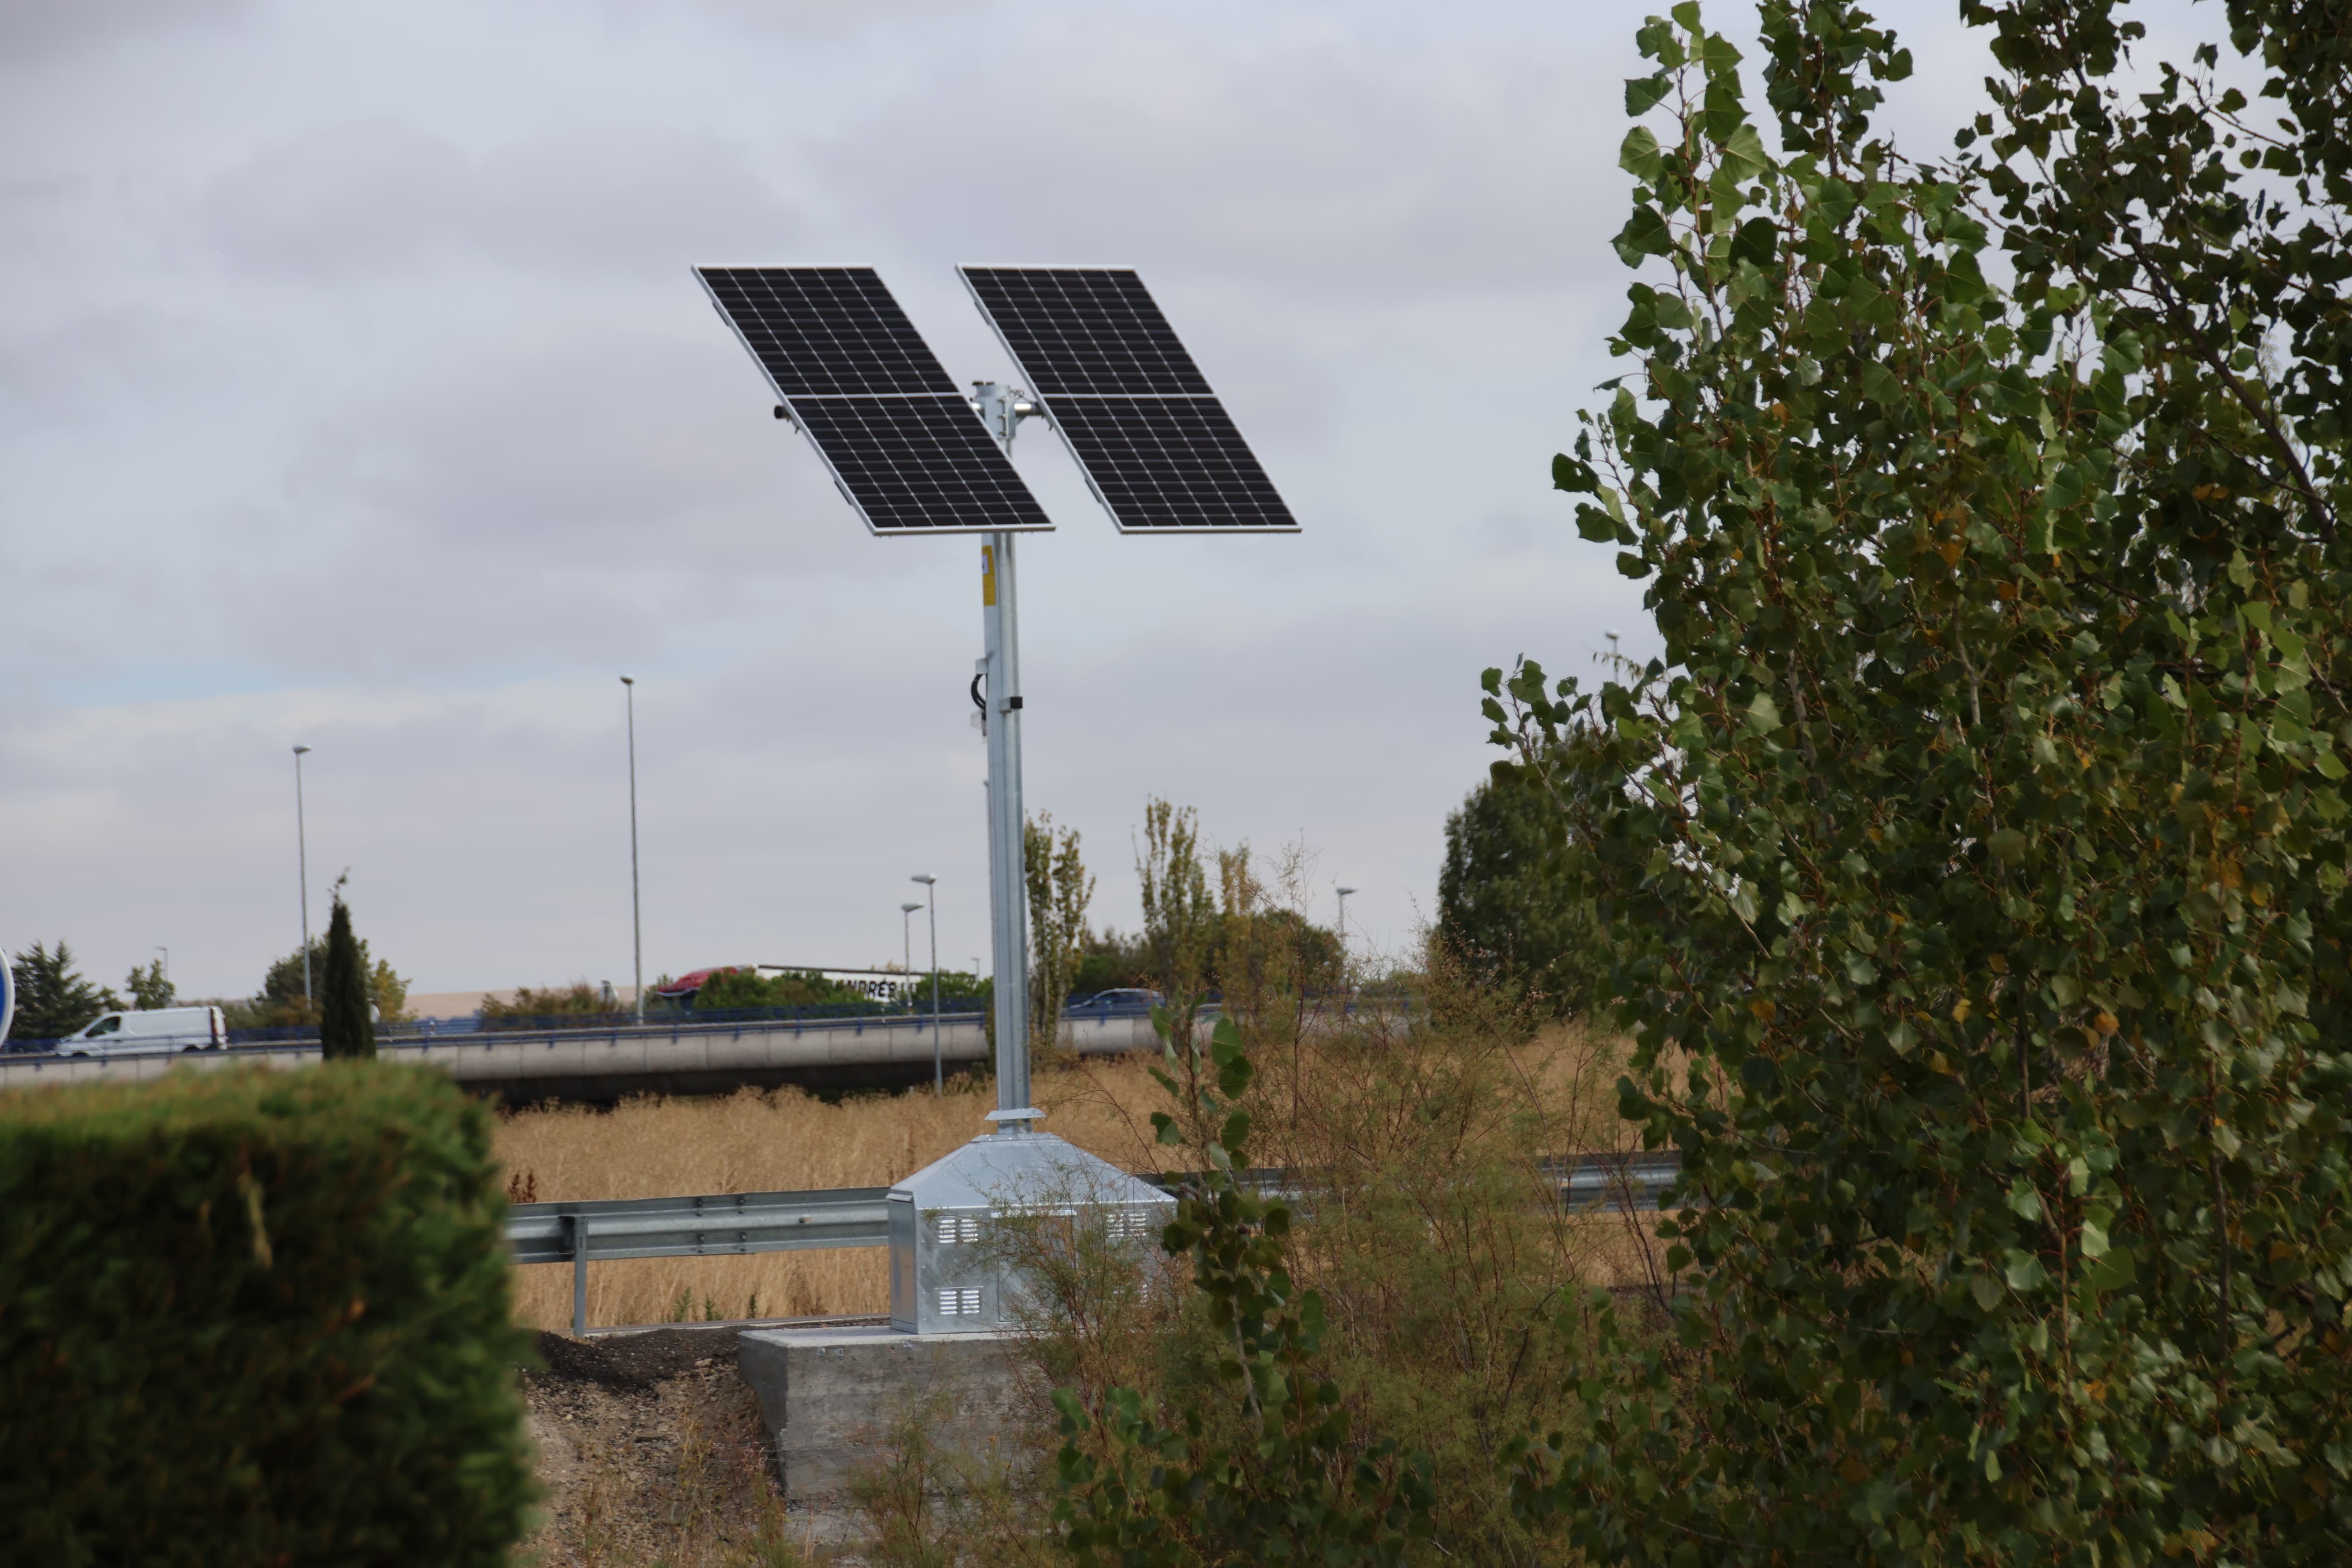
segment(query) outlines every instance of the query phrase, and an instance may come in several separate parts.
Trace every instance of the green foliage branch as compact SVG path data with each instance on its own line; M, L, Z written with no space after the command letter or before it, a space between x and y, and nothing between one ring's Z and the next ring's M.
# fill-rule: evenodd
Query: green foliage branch
M1667 645L1639 677L1589 690L1527 664L1486 675L1488 717L1569 818L1565 859L1604 918L1617 1017L1637 1044L1622 1110L1684 1159L1683 1205L1662 1228L1687 1290L1673 1342L1584 1386L1590 1436L1516 1448L1522 1509L1567 1517L1595 1560L1689 1563L2327 1563L2352 1556L2352 1160L2347 1160L2347 661L2352 658L2352 547L2340 538L2347 416L2347 42L2341 6L2231 0L2231 47L2261 68L2268 124L2214 80L2218 49L2126 82L2138 28L2105 0L1963 6L1994 33L1993 106L1944 165L1913 164L1869 131L1885 88L1912 69L1895 37L1846 0L1767 0L1759 7L1777 154L1745 105L1738 49L1686 4L1643 26L1622 160L1637 191L1616 248L1644 274L1612 349L1635 364L1554 469L1587 538L1618 543ZM2014 282L1997 286L1983 263L1997 232Z
M1170 1255L1192 1258L1194 1284L1213 1329L1232 1344L1214 1370L1234 1398L1237 1439L1213 1429L1198 1405L1175 1416L1132 1388L1112 1387L1090 1411L1075 1391L1055 1391L1065 1440L1056 1462L1060 1494L1053 1511L1072 1557L1085 1568L1298 1563L1389 1564L1403 1562L1409 1542L1426 1535L1432 1500L1426 1458L1402 1454L1393 1442L1354 1444L1338 1385L1317 1364L1327 1321L1320 1295L1297 1284L1286 1265L1288 1207L1252 1192L1242 1180L1251 1118L1233 1102L1247 1089L1255 1070L1231 1020L1218 1021L1204 1061L1197 1045L1178 1046L1167 1009L1154 1010L1166 1063L1154 1072L1180 1109L1152 1117L1160 1142L1194 1152L1206 1166L1188 1185L1161 1242Z

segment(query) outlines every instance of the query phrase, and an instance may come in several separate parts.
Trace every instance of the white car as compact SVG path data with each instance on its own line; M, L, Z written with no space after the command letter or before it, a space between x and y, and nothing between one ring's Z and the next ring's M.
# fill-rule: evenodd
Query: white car
M184 1051L222 1048L227 1042L224 1014L218 1006L190 1006L104 1014L79 1031L57 1042L55 1049L59 1055L97 1056L173 1048Z

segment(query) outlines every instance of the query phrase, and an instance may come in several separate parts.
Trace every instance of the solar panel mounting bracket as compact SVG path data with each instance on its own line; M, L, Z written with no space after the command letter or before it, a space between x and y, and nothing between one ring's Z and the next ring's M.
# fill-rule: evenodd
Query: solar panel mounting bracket
M967 400L992 436L1009 450L1021 419L1042 416L1045 410L1028 394L997 382L974 381L972 397Z

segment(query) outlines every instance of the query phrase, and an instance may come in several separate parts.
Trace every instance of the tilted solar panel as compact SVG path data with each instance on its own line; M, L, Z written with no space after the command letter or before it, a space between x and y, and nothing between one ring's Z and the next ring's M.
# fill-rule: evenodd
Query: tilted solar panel
M1299 526L1138 276L1131 269L965 267L959 268L979 307L1018 366L1028 389L1061 433L1096 494L1121 531L1296 531Z
M1193 529L1294 529L1297 526L1220 403L1213 398L1067 397L1054 400L1049 412L1120 529L1136 531Z
M701 268L697 271L713 300L766 371L778 395L788 400L800 396L869 394L954 394L959 390L874 270L867 268Z
M1028 380L1034 394L1213 395L1212 389L1134 271L1127 269L968 268L961 268L969 287Z
M714 304L761 366L785 408L825 463L843 493L876 533L1044 531L1053 526L1013 468L873 269L863 268L711 268L695 269Z

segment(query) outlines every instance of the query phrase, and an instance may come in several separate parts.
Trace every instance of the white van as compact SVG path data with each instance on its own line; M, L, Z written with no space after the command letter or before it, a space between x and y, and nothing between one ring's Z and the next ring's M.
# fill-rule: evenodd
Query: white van
M226 1044L224 1014L218 1006L191 1006L105 1014L75 1034L58 1041L55 1048L59 1055L88 1056L176 1048L183 1051L220 1048Z

